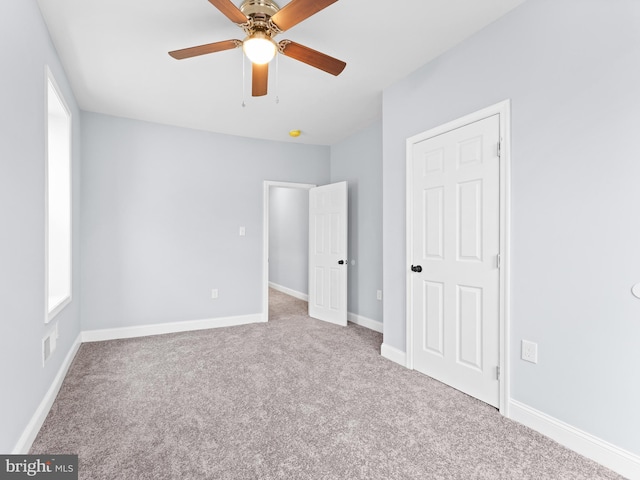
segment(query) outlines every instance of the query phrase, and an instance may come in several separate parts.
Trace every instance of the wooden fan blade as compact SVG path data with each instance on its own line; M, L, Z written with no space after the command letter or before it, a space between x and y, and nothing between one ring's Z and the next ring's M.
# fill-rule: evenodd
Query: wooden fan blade
M282 40L279 45L283 54L331 74L335 76L339 75L346 67L346 63L342 61L297 43L286 40Z
M252 96L263 96L267 94L268 84L268 63L264 64L252 64Z
M271 17L271 21L282 31L287 30L337 1L338 0L293 0Z
M227 50L239 47L243 44L240 40L228 40L224 41L218 42L192 47L169 52L169 55L176 59L183 59L216 52Z
M238 7L229 0L209 0L209 2L217 8L222 13L233 22L237 24L242 24L247 22L249 20L247 18Z

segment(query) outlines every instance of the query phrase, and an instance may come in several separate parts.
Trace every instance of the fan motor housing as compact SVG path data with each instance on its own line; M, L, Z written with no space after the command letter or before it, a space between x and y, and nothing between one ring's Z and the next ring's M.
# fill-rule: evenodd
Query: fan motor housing
M274 2L270 0L244 0L240 7L241 12L248 17L253 17L257 15L266 15L267 17L271 17L280 10L280 7Z

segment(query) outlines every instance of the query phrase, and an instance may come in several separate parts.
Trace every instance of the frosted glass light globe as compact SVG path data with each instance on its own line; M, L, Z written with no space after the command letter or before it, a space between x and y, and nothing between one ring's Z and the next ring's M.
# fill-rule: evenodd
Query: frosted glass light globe
M254 33L243 41L243 51L252 63L257 64L265 64L271 61L276 54L277 48L275 43L269 36L262 32L259 31Z

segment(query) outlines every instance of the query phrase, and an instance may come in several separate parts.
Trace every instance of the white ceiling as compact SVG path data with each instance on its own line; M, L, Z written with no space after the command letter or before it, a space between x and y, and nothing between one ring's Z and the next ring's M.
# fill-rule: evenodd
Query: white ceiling
M518 5L525 0L341 0L280 35L276 40L289 39L347 62L347 67L340 76L335 77L287 57L279 56L277 79L275 59L270 66L269 95L255 98L250 96L250 65L247 65L243 108L243 62L241 48L177 61L168 55L168 51L230 39L243 39L243 31L206 0L37 0L82 110L228 134L283 141L331 145L364 128L381 116L382 90L457 44ZM293 140L287 133L292 129L300 129L303 135ZM280 8L290 1L280 1Z

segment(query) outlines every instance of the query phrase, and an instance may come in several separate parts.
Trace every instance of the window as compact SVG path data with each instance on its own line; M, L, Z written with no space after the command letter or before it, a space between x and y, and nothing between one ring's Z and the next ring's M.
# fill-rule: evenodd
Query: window
M71 224L72 213L71 194L71 114L48 67L46 72L47 88L46 93L47 105L46 128L46 171L45 188L46 214L45 237L46 301L47 309L45 322L49 322L56 315L71 301L71 272L72 254L71 237L72 233Z

